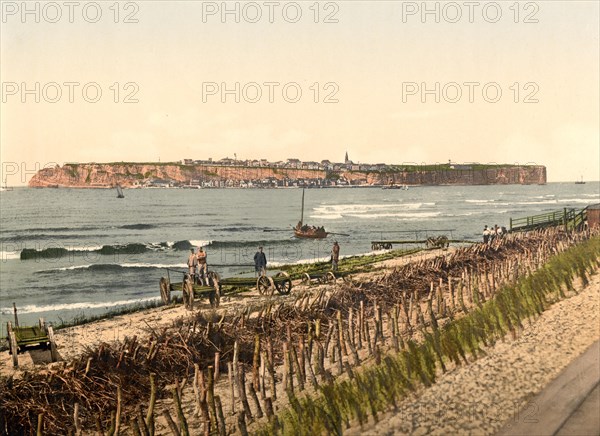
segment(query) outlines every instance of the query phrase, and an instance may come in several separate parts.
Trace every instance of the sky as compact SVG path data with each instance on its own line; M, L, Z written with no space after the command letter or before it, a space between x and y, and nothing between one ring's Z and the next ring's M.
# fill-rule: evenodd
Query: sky
M0 141L1 181L13 186L25 184L38 168L67 162L174 161L189 158L288 159L343 161L346 151L354 162L396 164L457 162L545 164L549 181L600 180L599 1L477 2L406 2L402 1L266 2L137 1L133 2L2 2L0 70L3 97L0 108Z

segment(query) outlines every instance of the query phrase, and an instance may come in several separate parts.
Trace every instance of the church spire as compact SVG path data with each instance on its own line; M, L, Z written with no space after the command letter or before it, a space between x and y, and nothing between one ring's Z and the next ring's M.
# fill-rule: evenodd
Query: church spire
M346 150L345 157L345 162L346 164L349 163L349 160L347 151Z

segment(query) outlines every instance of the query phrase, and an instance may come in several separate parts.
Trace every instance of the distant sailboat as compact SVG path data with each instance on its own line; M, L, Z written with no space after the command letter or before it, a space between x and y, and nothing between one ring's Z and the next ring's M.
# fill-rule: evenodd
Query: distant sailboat
M582 175L580 181L576 181L575 184L584 184L587 182L583 181L583 179Z
M14 189L11 187L9 187L8 188L6 178L4 181L4 185L2 186L0 186L0 191L11 191Z
M300 238L317 239L321 239L326 238L328 234L323 227L308 226L303 223L304 209L304 196L305 192L303 187L302 196L302 201L301 216L300 220L294 229L293 228L295 237Z
M118 192L117 198L124 198L124 195L122 189L120 185L118 185L116 186L117 190L117 194Z

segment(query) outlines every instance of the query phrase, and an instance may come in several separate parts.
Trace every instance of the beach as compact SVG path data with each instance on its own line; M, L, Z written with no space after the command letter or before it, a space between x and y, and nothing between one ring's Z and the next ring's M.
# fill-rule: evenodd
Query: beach
M474 253L494 255L488 246L448 250L435 250L385 261L349 280L327 285L297 286L290 296L269 298L253 293L227 299L215 310L202 303L192 312L184 310L183 305L147 310L57 331L56 338L59 352L64 361L47 365L48 353L42 350L18 355L21 366L16 372L11 368L8 353L2 352L2 373L18 380L28 371L43 374L68 374L81 382L93 372L96 364L102 373L91 377L113 377L105 371L112 365L124 365L142 375L152 368L166 368L162 363L187 354L180 347L192 347L194 337L211 339L220 350L220 380L214 382L214 391L219 399L228 431L239 431L240 388L231 390L228 367L237 352L228 338L230 325L240 341L238 360L244 364L248 387L257 382L259 386L255 403L251 388L248 395L251 406L246 414L247 427L255 432L267 423L258 417L264 413L265 401L271 397L274 414L281 414L289 406L284 388L293 382L299 398L305 394L316 395L309 376L310 359L318 359L318 350L306 355L305 337L326 345L331 337L331 354L342 353L341 341L336 342L335 324L329 324L327 337L301 334L294 319L312 313L324 322L329 305L345 301L357 290L370 295L379 285L416 270L427 276L433 268L447 269L454 262L472 259ZM442 434L448 432L471 432L475 434L493 434L517 410L598 337L598 276L596 272L587 285L574 281L573 289L514 334L494 339L495 345L482 347L479 356L460 366L447 362L446 372L429 388L418 388L404 399L396 413L382 410L377 423L354 423L344 431L351 435L367 431L371 434ZM162 369L159 398L154 407L158 411L155 422L156 434L171 434L165 412L174 418L178 413L175 398L170 393L175 387L190 434L202 433L205 424L198 401L198 371L194 377L193 362L197 362L205 381L207 371L214 371L214 365L209 367L212 353L197 361L195 349L190 348L191 360L172 365L173 373ZM351 311L344 314L344 342L349 348L346 354L340 354L341 361L358 371L378 360L376 349L383 353L393 352L395 332L392 322L382 318L380 343L374 342L374 348L356 345L363 333L358 326L361 311ZM270 319L274 326L286 326L276 319L288 319L288 327L261 337L261 350L267 350L258 361L252 350L253 334L244 332ZM324 374L317 373L314 383L322 384L330 376L343 381L348 371L330 357L324 360ZM440 288L432 314L458 310L458 300ZM295 371L289 372L278 349L284 343L300 356ZM154 361L140 360L139 354L152 355L153 344L162 344L176 353L169 357L158 354ZM422 307L399 322L399 326L419 326L421 309L427 315L427 298ZM366 304L365 319L374 316L371 332L377 332L377 304L386 307L385 298L377 297L374 313ZM128 391L146 392L146 382L132 376L140 386L120 386L131 407ZM514 240L498 246L495 250L513 250L525 241ZM275 387L271 383L262 359L274 364ZM433 326L427 323L412 334L416 341ZM481 289L481 297L490 299L495 291L492 286ZM466 295L462 303L476 310L477 302ZM149 370L133 367L128 358L136 359ZM130 412L123 414L123 427L129 429L126 419ZM90 412L82 412L89 424ZM357 349L356 356L352 356L353 342ZM236 397L235 407L231 400L233 391ZM313 311L320 305L326 312ZM306 378L301 383L297 370ZM124 373L115 372L123 382ZM448 323L441 315L438 322ZM265 310L276 312L267 316Z

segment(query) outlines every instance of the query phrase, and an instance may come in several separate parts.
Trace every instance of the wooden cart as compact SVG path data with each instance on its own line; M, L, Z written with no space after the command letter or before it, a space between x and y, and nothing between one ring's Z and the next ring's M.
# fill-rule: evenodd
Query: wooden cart
M229 291L244 288L251 288L255 287L261 295L272 295L276 291L282 295L286 295L290 293L292 289L292 281L289 275L285 272L278 272L276 275L272 276L263 275L257 278L251 277L243 277L223 278L220 282L225 294Z
M342 273L338 271L317 271L319 272L303 273L301 277L301 282L303 285L316 284L332 284L336 283L338 278L345 280L346 273Z
M46 324L43 318L40 318L37 326L19 326L16 307L14 304L15 325L13 326L12 322L7 322L7 338L9 345L9 352L12 356L13 366L18 368L18 353L23 351L26 346L41 345L45 348L50 350L52 363L58 361L58 354L52 326Z
M167 277L160 278L160 288L161 298L164 304L170 304L172 292L176 292L181 291L184 304L187 308L192 309L194 300L196 298L208 297L211 306L218 307L220 303L221 291L221 287L218 274L212 271L208 272L207 277L208 285L195 283L192 276L187 273L183 273L183 280L180 282L171 283L169 271L174 271L167 268Z

